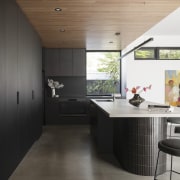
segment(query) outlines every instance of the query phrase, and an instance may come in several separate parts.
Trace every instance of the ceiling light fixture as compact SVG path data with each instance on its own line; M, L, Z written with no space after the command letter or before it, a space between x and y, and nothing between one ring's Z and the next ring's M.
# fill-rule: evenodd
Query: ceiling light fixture
M57 7L58 8L53 9L58 12L58 11L62 11L62 9Z
M120 35L120 32L116 32L115 35L118 36Z
M113 41L109 41L109 43L113 43Z
M63 29L58 30L61 32L65 32L65 29L61 28Z
M151 37L151 38L148 39L140 44L136 46L132 49L121 56L120 59L121 59L132 52L140 48L144 45L150 42L151 41L155 40Z

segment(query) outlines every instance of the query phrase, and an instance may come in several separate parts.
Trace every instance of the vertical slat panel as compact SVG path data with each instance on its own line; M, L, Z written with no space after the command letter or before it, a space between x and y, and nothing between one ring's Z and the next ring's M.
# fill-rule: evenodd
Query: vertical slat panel
M155 117L150 118L127 118L122 120L116 121L116 127L115 131L116 137L115 143L117 143L115 146L115 152L121 163L123 168L124 168L130 172L141 175L151 176L154 175L155 168L158 151L158 142L163 139L167 137L167 126L165 118ZM165 155L161 154L159 165L159 173L165 172L166 167L166 159Z

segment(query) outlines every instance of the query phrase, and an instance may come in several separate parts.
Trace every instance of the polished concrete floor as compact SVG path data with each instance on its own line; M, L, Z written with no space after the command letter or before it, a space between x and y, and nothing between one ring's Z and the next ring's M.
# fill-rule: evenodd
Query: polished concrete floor
M117 161L113 155L102 155L98 154L92 141L90 137L90 133L89 126L83 125L75 126L69 126L63 125L65 126L48 126L44 127L42 136L32 147L25 157L14 172L10 178L10 180L153 180L153 176L140 176L129 173L122 169ZM177 158L175 158L174 168L180 171L180 160ZM170 174L166 173L158 178L160 180L168 180ZM180 175L173 174L173 180L180 180Z

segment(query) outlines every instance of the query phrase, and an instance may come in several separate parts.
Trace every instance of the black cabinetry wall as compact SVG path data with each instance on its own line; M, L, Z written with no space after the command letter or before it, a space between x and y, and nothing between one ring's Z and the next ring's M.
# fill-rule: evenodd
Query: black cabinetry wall
M5 25L4 23L5 29L5 45L4 43L5 51L5 57L3 60L5 63L5 70L6 70L4 78L5 78L5 88L6 86L5 93L5 102L6 100L5 109L5 113L1 122L5 125L4 138L4 145L2 151L3 149L4 158L7 158L3 161L2 168L5 170L3 179L6 175L7 175L11 173L11 172L18 162L19 158L19 154L18 147L19 149L18 138L18 124L17 97L16 97L18 85L17 74L17 63L18 59L17 55L18 51L18 45L17 41L18 37L17 38L18 30L18 10L16 7L15 3L11 3L10 1L6 1L4 9L5 9L5 16L4 14L5 21ZM4 94L0 94L1 98Z
M45 67L45 76L86 76L86 54L85 49L60 49L46 48L44 49Z
M42 98L41 85L42 87L41 68L42 50L39 38L38 36L21 11L14 0L1 0L0 3L0 85L0 150L0 165L1 169L0 178L2 180L7 180L11 174L35 140L40 136L42 129Z
M58 49L44 48L45 80L45 116L46 124L84 124L88 123L87 112L86 89L86 53L85 49ZM48 79L52 79L59 82L64 84L64 89L56 89L56 94L58 94L60 98L51 98L51 91L50 87L48 87L47 83Z

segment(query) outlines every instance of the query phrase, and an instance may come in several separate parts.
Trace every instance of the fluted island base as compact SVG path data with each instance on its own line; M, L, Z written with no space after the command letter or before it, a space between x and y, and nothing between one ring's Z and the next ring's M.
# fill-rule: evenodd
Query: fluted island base
M122 166L122 167L128 171L139 175L152 176L154 175L156 160L158 152L158 142L166 137L166 133L167 125L164 118L156 117L146 117L144 118L126 118L116 119L114 123L114 151ZM166 156L162 154L159 160L158 174L160 174L166 171Z

